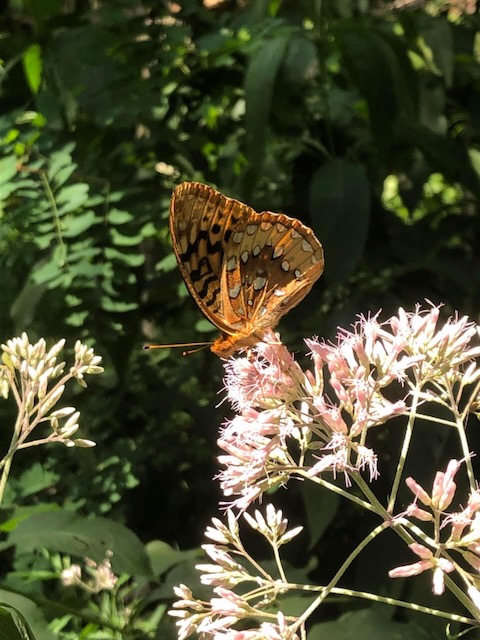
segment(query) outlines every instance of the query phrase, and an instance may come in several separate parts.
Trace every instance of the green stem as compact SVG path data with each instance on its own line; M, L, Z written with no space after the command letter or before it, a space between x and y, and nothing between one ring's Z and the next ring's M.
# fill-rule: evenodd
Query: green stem
M346 588L334 587L330 590L330 594L353 597L395 606L438 617L465 624L471 624L477 626L477 620L449 612L389 597L371 593ZM292 583L288 583L286 586L290 590L298 590L311 593L322 592L325 587Z
M0 480L0 506L2 505L4 492L5 490L13 459L13 453L6 456Z
M40 175L44 189L52 209L57 238L60 249L60 259L59 263L61 267L66 266L66 250L61 230L60 218L54 195L46 175L42 172Z
M298 476L321 486L343 497L372 512L377 512L375 508L369 503L341 488L319 477L308 475L307 471L296 469Z
M393 512L402 476L405 463L413 432L413 428L416 417L416 412L418 404L418 400L420 389L415 389L413 395L413 399L408 422L397 468L394 480L392 486L392 490L388 504L387 510L391 515Z
M317 609L333 589L354 560L366 547L372 541L389 526L389 523L384 522L375 528L356 548L346 559L334 576L322 591L322 592L314 601L303 613L298 619L293 627L294 630L300 628L314 611Z
M7 453L0 464L0 468L2 468L2 474L0 480L0 507L2 504L5 490L12 464L14 454L17 450L23 422L24 418L23 404L19 404L19 413L18 413L10 445Z

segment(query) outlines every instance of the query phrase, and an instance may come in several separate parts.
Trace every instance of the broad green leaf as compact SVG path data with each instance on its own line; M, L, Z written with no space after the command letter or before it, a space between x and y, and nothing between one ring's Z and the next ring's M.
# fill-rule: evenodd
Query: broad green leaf
M388 611L384 611L386 615L381 615L382 609L364 609L347 613L337 620L314 625L309 631L308 640L315 640L353 640L427 640L431 638L430 634L413 624L389 620Z
M31 600L26 597L15 594L10 592L6 589L0 589L0 612L1 610L0 636L1 640L44 640L55 640L55 636L48 627L47 622L40 608ZM10 621L15 624L16 629L10 625Z
M447 99L446 91L444 82L440 79L436 82L429 76L422 79L420 83L421 97L419 113L419 121L423 124L430 130L443 136L447 135L448 129L448 121L445 114Z
M367 236L370 212L370 187L364 168L360 165L341 159L334 159L313 173L309 193L309 208L313 227L325 251L325 276L331 284L336 285L346 282L358 264L363 252Z
M60 508L56 505L51 503L49 504L39 502L37 505L23 506L13 505L12 513L7 520L3 521L0 525L0 532L8 533L16 529L21 521L28 519L34 514L38 513L51 512ZM5 550L10 546L3 538L0 544L0 550ZM12 502L10 499L5 506L10 507ZM14 496L17 498L18 494Z
M315 77L318 72L318 65L317 50L311 39L302 35L296 35L290 38L282 67L282 74L285 84L303 84Z
M351 22L342 25L335 31L343 62L353 81L368 105L370 126L378 144L387 147L401 108L412 118L416 99L416 91L413 97L411 85L406 78L407 71L410 67L405 49L400 49L397 41L363 23L358 25Z
M334 518L338 510L340 503L340 497L332 491L324 490L314 485L309 484L305 484L302 490L302 495L305 505L305 512L308 525L307 529L309 537L309 548L314 547L318 542Z
M182 551L175 549L165 542L158 540L153 540L146 544L146 550L149 556L153 571L156 576L160 576L166 572L172 567L182 562L190 561L201 558L203 554L202 550L196 549L186 551Z
M34 636L25 620L21 614L0 602L0 640L34 640Z
M430 50L433 62L442 76L446 86L451 87L453 78L454 64L454 55L452 28L450 24L443 16L433 17L423 14L421 23L422 27L421 33L426 43Z
M39 44L31 44L26 50L23 55L22 59L25 76L28 84L33 94L37 94L41 83L43 66L42 55L42 50Z
M51 17L58 14L61 4L61 0L24 0L23 5L30 15L33 21L35 21L37 28L41 29L46 21Z
M276 79L286 52L290 36L284 36L267 41L259 50L255 52L250 61L245 76L245 86L246 108L245 122L247 139L247 145L252 172L254 176L260 172L263 163L267 134L269 117L272 104L273 91Z
M19 523L18 528L9 535L8 544L16 546L19 551L24 552L34 551L42 548L91 559L98 563L105 559L107 552L112 552L111 562L114 572L138 576L151 576L151 569L148 557L142 544L134 533L121 524L104 518L85 518L64 510L47 513L37 514Z

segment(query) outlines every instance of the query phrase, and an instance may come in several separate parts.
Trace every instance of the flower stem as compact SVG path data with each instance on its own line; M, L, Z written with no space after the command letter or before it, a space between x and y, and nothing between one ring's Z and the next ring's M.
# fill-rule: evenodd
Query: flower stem
M406 459L410 444L413 432L413 428L417 410L420 388L415 388L413 395L413 399L410 411L409 418L401 451L394 480L392 485L392 489L387 509L388 513L392 514L394 509Z

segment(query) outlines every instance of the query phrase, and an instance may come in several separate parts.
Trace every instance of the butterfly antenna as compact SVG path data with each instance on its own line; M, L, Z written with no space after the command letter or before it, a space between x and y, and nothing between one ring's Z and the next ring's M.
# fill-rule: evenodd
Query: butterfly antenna
M187 350L182 352L182 356L188 356L207 348L213 344L213 342L211 342L203 344L203 346L199 346L194 349Z
M182 355L189 355L196 352L208 347L214 343L212 342L194 342L192 343L185 343L163 344L147 344L143 346L143 350L159 349L172 348L195 347L195 349L184 352Z

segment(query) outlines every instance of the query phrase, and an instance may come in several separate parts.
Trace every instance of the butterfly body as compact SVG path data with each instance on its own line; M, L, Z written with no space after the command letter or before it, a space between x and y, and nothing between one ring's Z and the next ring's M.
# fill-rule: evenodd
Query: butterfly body
M226 358L237 350L250 346L261 340L265 332L275 327L281 317L304 298L323 271L323 250L313 231L296 219L285 215L268 212L257 213L252 208L201 183L184 182L174 190L170 208L170 227L175 254L186 285L205 316L220 329L221 335L211 346L212 352Z

